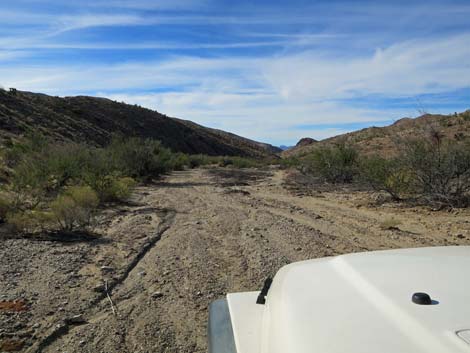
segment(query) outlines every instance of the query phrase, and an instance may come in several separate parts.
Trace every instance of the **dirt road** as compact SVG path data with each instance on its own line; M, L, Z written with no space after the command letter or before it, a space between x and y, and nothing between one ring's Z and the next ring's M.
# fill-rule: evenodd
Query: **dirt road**
M286 188L284 171L268 171L215 169L178 172L158 184L139 188L129 203L104 213L98 231L103 236L95 240L73 239L66 243L51 239L1 239L0 256L0 351L53 352L153 352L206 352L206 325L208 304L228 292L258 290L267 276L272 275L282 266L294 261L349 252L405 247L470 244L469 211L437 212L419 208L402 208L392 204L374 206L369 204L371 195L366 193L324 192L308 196L304 193ZM384 230L384 222L391 219L394 226Z

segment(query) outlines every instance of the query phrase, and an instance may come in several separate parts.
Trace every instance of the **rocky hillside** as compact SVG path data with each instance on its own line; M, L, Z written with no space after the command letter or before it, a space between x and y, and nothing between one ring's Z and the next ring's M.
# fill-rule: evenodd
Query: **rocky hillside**
M188 121L172 118L160 113L137 106L120 103L107 99L83 96L62 98L49 96L42 94L18 91L8 92L0 89L0 142L22 135L30 131L38 131L57 140L68 140L98 145L103 145L108 142L113 134L122 134L126 136L133 136L154 138L159 140L166 146L173 150L191 154L223 155L261 158L273 155L281 150L270 145L257 142L232 134L218 130L207 128Z
M404 118L397 121L393 124L385 127L372 127L341 135L326 139L318 142L306 143L301 143L306 140L303 139L292 149L282 152L284 157L305 155L314 149L323 146L331 144L345 143L353 145L361 152L366 154L379 153L385 156L394 154L398 151L400 142L407 138L422 136L429 136L430 132L437 131L446 139L465 140L470 140L470 110L459 114L445 115L440 115L426 114L417 118Z

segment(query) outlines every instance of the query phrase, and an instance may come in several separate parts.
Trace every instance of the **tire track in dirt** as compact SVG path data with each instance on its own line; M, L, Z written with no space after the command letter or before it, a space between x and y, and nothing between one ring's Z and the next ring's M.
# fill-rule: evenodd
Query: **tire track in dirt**
M90 316L90 312L92 312L95 306L107 298L108 294L112 292L115 288L124 283L128 277L130 273L161 238L164 233L170 228L175 215L174 211L165 209L158 212L163 216L162 221L159 225L154 235L148 240L129 264L124 271L118 278L107 285L107 292L103 292L92 300L90 302L88 310L89 312L85 311L83 315ZM48 347L68 333L73 327L73 323L65 322L64 323L55 327L48 335L31 347L28 351L38 353L43 352ZM147 210L143 210L145 213Z
M43 352L170 353L202 353L207 351L206 337L207 308L210 302L230 292L256 290L260 288L265 278L274 275L281 266L295 261L364 250L435 244L431 236L410 235L378 230L378 219L373 210L358 210L346 203L332 199L291 196L282 186L282 173L251 170L223 170L194 170L175 173L156 185L137 190L136 196L146 216L130 213L126 229L131 232L134 217L153 217L156 210L172 210L160 225L161 237L153 244L148 244L137 222L136 235L141 242L138 249L126 263L128 267L120 275L121 281L113 287L112 296L118 315L114 316L106 300L96 301L86 313L87 324L72 327L44 347ZM116 218L109 222L110 234L121 234L122 223ZM130 244L121 244L119 250L124 251ZM132 242L132 236L126 236L127 241ZM109 248L106 257L113 256Z

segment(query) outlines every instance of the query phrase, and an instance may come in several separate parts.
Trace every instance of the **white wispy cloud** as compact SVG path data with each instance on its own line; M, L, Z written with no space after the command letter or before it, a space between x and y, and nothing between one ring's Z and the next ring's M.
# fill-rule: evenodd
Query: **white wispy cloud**
M367 56L363 55L348 57L337 57L325 56L318 52L309 51L293 56L282 57L272 60L265 68L265 77L287 99L295 99L301 97L310 97L318 99L338 98L348 98L370 94L382 94L396 97L410 95L428 93L438 93L470 86L470 68L466 59L470 54L470 34L463 34L444 38L428 40L413 40L395 44L383 49L377 49L374 54Z
M51 41L31 40L19 40L15 38L0 39L0 43L4 43L4 47L11 49L74 49L101 50L146 50L150 49L161 50L176 50L181 49L186 50L209 49L233 49L248 48L275 47L305 45L300 43L294 43L287 41L267 41L245 42L200 43L162 42L124 42L116 43L96 42L92 43L82 42L73 42L63 43Z
M16 51L6 50L0 50L0 62L3 61L11 61L11 60L29 56L31 53L26 51L22 51L14 50Z
M315 124L327 122L342 123L388 120L410 114L406 109L378 110L345 106L340 100L378 94L390 97L400 97L423 93L438 93L470 86L470 67L465 59L470 57L469 34L431 40L415 40L398 43L377 51L369 56L345 58L333 58L318 52L308 51L301 54L259 58L210 58L176 57L163 61L151 62L134 62L112 65L49 67L24 67L17 71L6 68L0 68L2 83L24 89L56 94L92 93L156 109L170 115L194 120L200 123L218 127L254 138L274 141L281 134L300 137L308 133L317 138L342 130L305 130L294 127L303 124ZM142 90L163 89L162 93L138 93Z
M373 108L359 105L352 107L345 102L369 97L400 98L414 100L416 95L446 93L470 87L470 31L468 27L469 5L464 3L446 4L433 1L406 6L406 10L392 1L368 6L364 3L313 2L301 9L294 6L271 5L267 8L251 3L238 4L232 12L214 11L214 2L207 0L92 0L83 0L80 5L60 0L49 0L48 4L56 3L55 11L23 11L20 7L0 8L0 28L5 29L0 36L0 81L4 86L59 95L92 94L153 108L170 115L192 120L260 140L292 143L304 135L321 138L348 131L337 124L388 120L415 113L400 107ZM142 51L153 54L136 60L137 55L121 58L110 63L94 59L95 52L84 63L74 59L67 62L35 60L37 55L58 55L84 49ZM96 33L109 33L115 27L143 30L143 25L171 32L174 28L188 30L192 35L166 38L125 39L101 37L90 29L109 27ZM300 128L299 125L314 125L326 122L332 124L330 128ZM17 0L16 4L41 4L41 0ZM412 29L416 35L411 37L406 31ZM187 56L182 56L180 50L186 50Z
M40 4L55 5L55 7L65 7L68 9L102 9L106 10L115 9L129 9L152 10L191 10L204 8L208 5L209 1L205 0L123 0L82 0L79 2L65 2L62 0L16 0L14 4L22 4L26 6L33 4Z

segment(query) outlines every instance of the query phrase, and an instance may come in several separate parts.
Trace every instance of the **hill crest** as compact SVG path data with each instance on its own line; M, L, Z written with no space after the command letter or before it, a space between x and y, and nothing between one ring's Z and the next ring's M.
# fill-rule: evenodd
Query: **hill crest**
M39 93L35 93L12 90L8 91L0 90L0 142L10 139L14 139L30 131L38 131L56 140L83 142L94 145L101 146L109 142L112 134L158 139L166 146L174 151L193 154L221 155L260 158L272 156L281 151L273 146L241 137L231 133L205 127L189 121L170 117L155 111L135 105L120 103L104 98L86 96L64 97L54 97Z
M302 138L297 146L282 153L282 157L300 157L310 152L316 148L336 144L344 143L355 146L360 152L368 155L376 153L383 155L392 155L397 153L398 149L397 142L403 139L429 135L430 131L438 131L443 137L453 140L470 140L470 110L457 114L444 115L438 114L425 114L416 118L403 118L396 121L391 125L383 127L370 127L325 139L312 144L301 144Z

